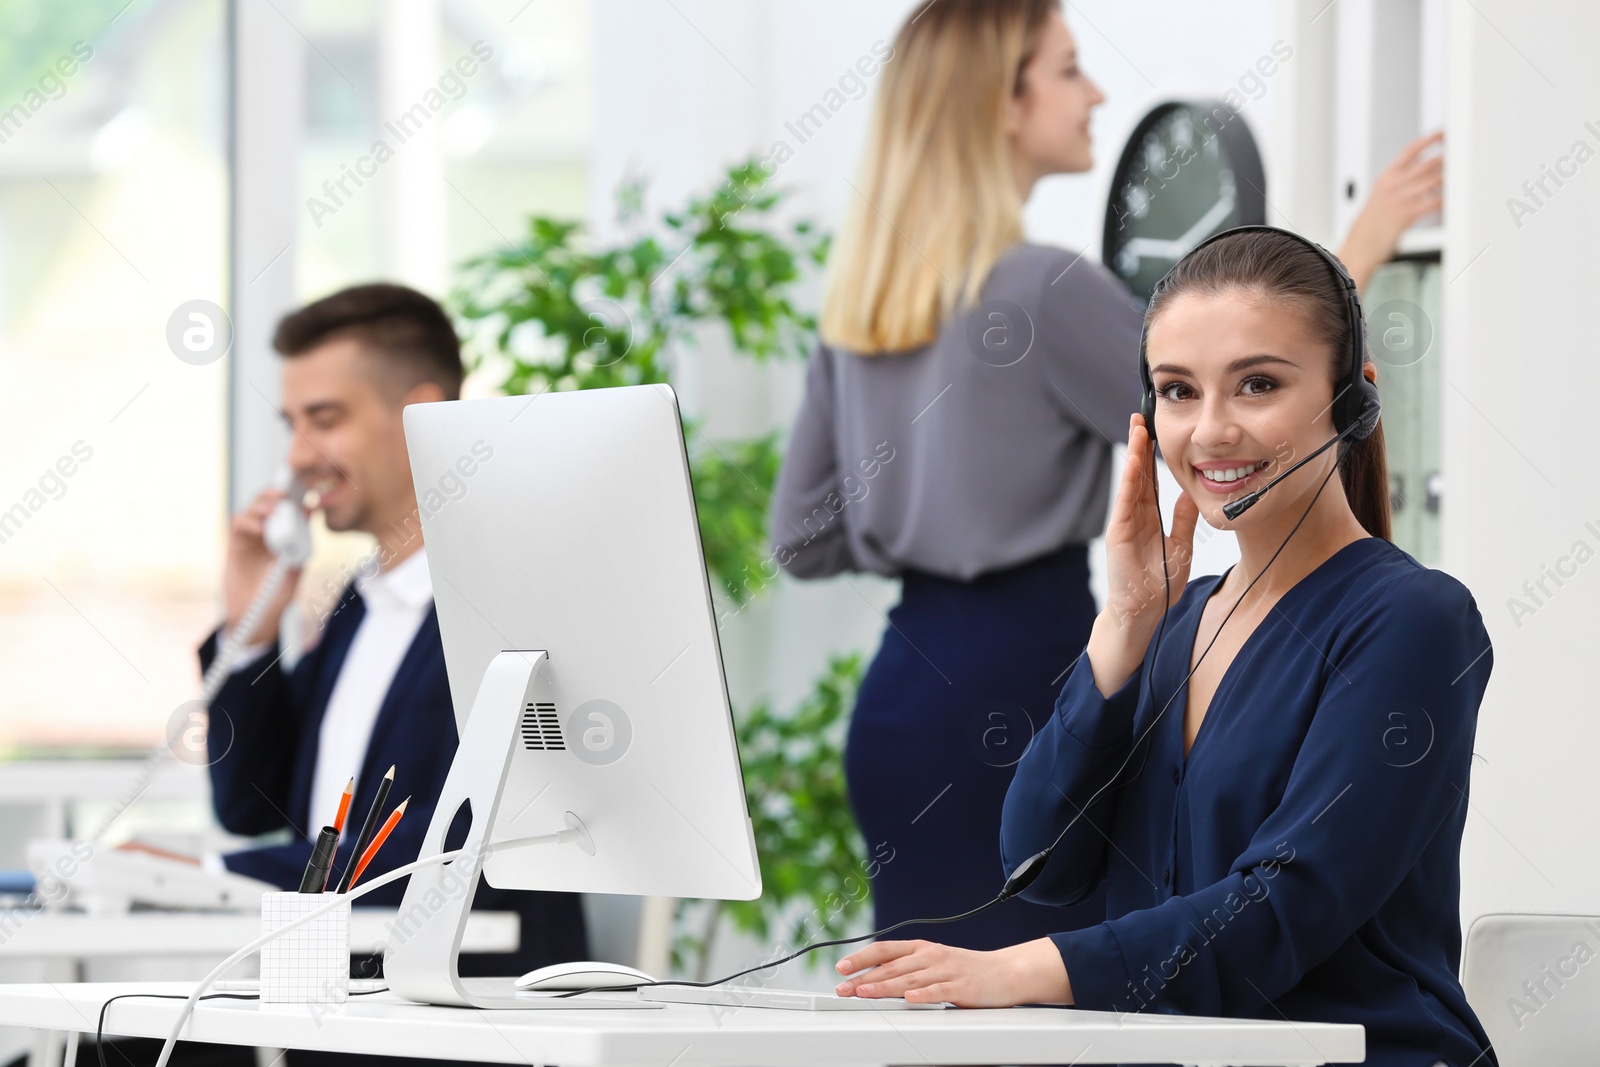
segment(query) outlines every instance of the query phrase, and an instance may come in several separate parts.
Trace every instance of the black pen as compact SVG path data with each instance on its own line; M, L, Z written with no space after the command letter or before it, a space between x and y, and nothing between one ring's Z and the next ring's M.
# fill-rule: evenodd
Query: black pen
M332 859L339 835L338 830L331 826L325 826L320 832L302 879L298 892L304 894L318 894L323 893L331 870Z
M375 799L366 817L354 847L350 853L336 892L345 893L349 891L359 858L369 843L377 827L383 806L393 781L396 768L392 765L379 784Z

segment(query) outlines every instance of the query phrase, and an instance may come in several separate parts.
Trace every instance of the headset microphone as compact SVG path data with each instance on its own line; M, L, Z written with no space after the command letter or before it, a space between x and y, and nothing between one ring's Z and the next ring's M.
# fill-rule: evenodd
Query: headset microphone
M1261 487L1235 500L1227 502L1223 507L1223 512L1229 520L1234 520L1251 507L1272 487L1334 445L1360 428L1360 423L1352 423L1324 444Z

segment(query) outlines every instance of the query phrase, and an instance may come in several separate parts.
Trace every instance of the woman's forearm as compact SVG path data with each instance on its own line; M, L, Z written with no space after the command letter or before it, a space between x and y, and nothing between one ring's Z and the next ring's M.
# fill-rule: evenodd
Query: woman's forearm
M1095 685L1103 697L1109 698L1127 683L1143 660L1148 640L1130 637L1128 630L1121 626L1114 617L1103 611L1096 617L1086 651L1094 677Z
M1018 975L1015 997L1015 1003L1074 1004L1071 983L1059 949L1050 938L1046 937L1021 944L1007 951L1013 954Z

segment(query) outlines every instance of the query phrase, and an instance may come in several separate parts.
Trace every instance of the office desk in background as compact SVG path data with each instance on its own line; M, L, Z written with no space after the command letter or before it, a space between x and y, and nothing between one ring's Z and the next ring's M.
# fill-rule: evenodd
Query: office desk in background
M0 844L13 849L17 855L0 859L0 866L15 865L21 854L20 843L29 838L62 838L85 834L116 808L137 797L139 803L191 804L203 807L209 805L209 781L206 769L168 758L137 757L109 759L77 759L0 761L0 808L7 810L8 820L21 815L24 821L0 828ZM84 805L97 808L93 814L83 818Z
M483 1011L412 1004L386 992L319 1007L228 1000L202 1001L184 1032L192 1040L228 1044L569 1067L824 1067L895 1063L985 1064L1002 1063L1164 1063L1280 1067L1364 1060L1364 1030L1360 1025L1301 1023L1137 1015L1043 1008L893 1012L811 1012L669 1004L657 1010L573 1010ZM101 1006L111 997L131 993L190 993L190 983L102 983L62 985L0 985L0 1025L23 1025L73 1034L93 1034ZM107 1034L164 1038L184 1005L180 1000L134 999L113 1003L107 1014Z
M111 916L44 911L22 920L0 943L0 959L38 959L80 963L93 960L182 956L207 958L212 965L261 935L261 918L257 912L222 913L143 911ZM514 912L471 912L460 949L468 953L515 952L520 946L520 916ZM355 907L351 909L351 954L373 953L388 939L385 926L397 917L395 909ZM65 980L80 980L74 973Z

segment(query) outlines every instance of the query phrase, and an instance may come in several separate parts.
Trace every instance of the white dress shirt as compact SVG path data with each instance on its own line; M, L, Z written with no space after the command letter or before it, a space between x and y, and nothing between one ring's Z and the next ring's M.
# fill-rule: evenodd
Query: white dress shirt
M335 683L320 728L318 754L313 776L307 832L313 842L322 826L332 824L345 783L359 774L378 713L403 659L432 603L431 577L424 550L420 549L385 573L377 570L375 561L356 576L355 583L366 609ZM271 648L266 642L242 649L233 671L248 668ZM202 869L222 874L226 868L220 853L201 856ZM347 818L345 838L353 839L360 828L361 813L353 813ZM219 649L228 639L225 630L218 638Z
M320 727L318 750L312 781L308 832L313 840L322 826L332 824L346 781L360 774L376 718L403 659L432 604L433 591L425 551L420 549L385 572L372 567L357 575L355 583L366 609L331 693ZM359 831L360 814L347 821L346 829L352 834Z

